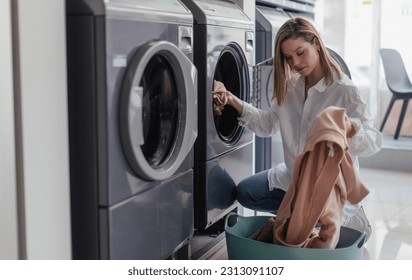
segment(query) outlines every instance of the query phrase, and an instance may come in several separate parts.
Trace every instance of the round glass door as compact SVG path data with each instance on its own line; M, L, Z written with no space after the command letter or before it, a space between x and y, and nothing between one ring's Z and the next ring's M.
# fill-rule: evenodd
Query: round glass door
M139 87L143 88L142 97L142 114L143 136L143 144L141 148L147 162L154 168L159 168L166 162L168 157L175 146L176 134L178 127L179 114L178 109L178 105L180 101L177 92L176 79L167 59L159 53L152 57L145 69Z
M147 180L163 180L169 178L176 172L191 150L197 135L197 82L196 69L191 62L174 44L164 41L155 41L139 47L132 55L125 72L120 95L120 106L119 121L121 142L125 156L132 170L140 177Z
M249 90L250 92L249 75L247 61L240 46L235 43L229 43L221 52L215 69L214 80L220 81L225 85L226 89L234 94L242 100L249 103ZM215 115L214 120L216 129L220 138L224 143L232 145L236 143L242 135L243 127L238 124L238 112L232 107L226 105L221 115Z

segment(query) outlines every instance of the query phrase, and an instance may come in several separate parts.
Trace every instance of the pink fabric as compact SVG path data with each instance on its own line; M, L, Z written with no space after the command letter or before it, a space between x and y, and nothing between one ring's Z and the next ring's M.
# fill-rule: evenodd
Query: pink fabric
M340 228L344 202L347 200L354 204L359 203L369 192L365 186L360 182L348 150L346 131L349 120L345 109L334 107L328 107L318 115L311 128L303 153L298 156L295 162L291 184L279 208L274 227L274 242L288 246L297 247L326 248L335 248L339 238ZM319 222L322 226L316 231L315 227ZM328 147L332 144L333 151Z

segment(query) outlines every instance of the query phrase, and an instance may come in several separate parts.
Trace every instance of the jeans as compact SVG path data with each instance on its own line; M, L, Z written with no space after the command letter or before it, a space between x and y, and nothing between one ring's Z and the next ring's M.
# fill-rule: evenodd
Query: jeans
M263 212L276 213L283 198L285 194L285 191L276 188L271 191L269 189L269 183L267 177L269 171L262 171L247 178L241 181L238 185L236 191L237 200L243 207L257 211Z

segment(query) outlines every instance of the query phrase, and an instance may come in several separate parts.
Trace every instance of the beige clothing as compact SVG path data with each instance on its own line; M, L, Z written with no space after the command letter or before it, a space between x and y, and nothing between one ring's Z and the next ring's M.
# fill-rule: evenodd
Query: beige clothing
M327 108L318 115L313 124L309 133L304 150L296 159L293 172L292 181L279 208L273 231L275 243L296 247L327 248L334 248L338 242L343 209L344 204L346 200L353 204L359 203L368 193L366 187L360 182L349 152L346 134L346 126L349 121L345 109L331 106ZM322 224L319 230L314 229L318 223Z
M272 136L276 133L280 132L283 148L284 162L272 167L268 173L269 190L278 189L287 190L291 183L295 160L303 151L311 127L316 117L325 109L330 106L346 108L346 113L356 129L356 133L348 142L349 149L353 160L354 166L358 167L358 157L365 157L374 155L381 149L383 136L374 126L372 116L369 111L367 105L362 98L360 91L353 82L345 75L340 79L334 72L332 84L327 84L324 78L308 90L305 100L305 77L300 75L288 81L288 92L282 106L278 105L275 100L268 110L261 110L245 102L242 113L239 119L239 124L251 130L257 135L263 137ZM360 206L345 202L343 219L347 222L358 210Z

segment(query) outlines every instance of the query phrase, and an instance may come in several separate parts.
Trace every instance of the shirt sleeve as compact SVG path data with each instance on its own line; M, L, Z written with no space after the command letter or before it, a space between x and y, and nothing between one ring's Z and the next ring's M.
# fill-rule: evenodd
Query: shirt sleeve
M292 178L285 164L286 163L280 163L274 167L269 170L268 173L269 190L271 191L276 188L282 190L286 192L287 191L292 180Z
M351 123L354 125L356 132L353 137L348 139L349 149L350 153L355 156L371 156L379 152L382 146L382 139L383 137L381 132L374 128L373 121L371 115L368 110L366 103L362 99L358 90L356 87L351 87L349 91L348 99L347 114Z
M259 109L248 103L244 102L243 105L242 115L238 118L240 125L245 127L249 129L257 135L261 137L268 137L274 134L279 131L279 122L274 108L272 106L270 109L266 110Z

